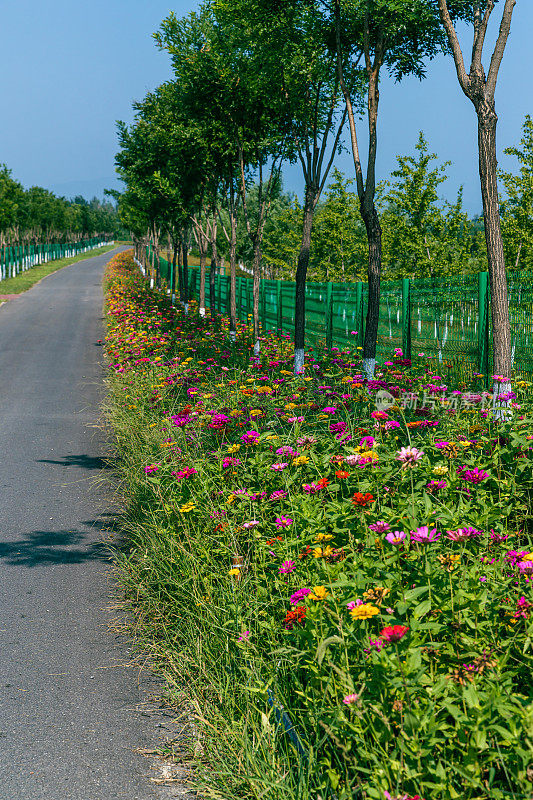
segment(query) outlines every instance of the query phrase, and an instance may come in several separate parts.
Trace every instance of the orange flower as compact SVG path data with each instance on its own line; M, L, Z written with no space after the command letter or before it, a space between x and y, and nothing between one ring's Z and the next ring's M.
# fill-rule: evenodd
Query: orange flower
M349 472L342 470L337 470L335 474L338 480L343 480L348 478L350 474Z

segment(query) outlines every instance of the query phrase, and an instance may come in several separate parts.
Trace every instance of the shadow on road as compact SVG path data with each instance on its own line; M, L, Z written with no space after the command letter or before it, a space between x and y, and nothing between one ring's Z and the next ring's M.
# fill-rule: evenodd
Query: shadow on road
M46 459L38 459L36 463L43 463L54 464L64 466L69 466L78 467L84 469L110 469L110 465L101 457L93 457L86 455L68 455L66 456L61 456L60 460Z
M65 565L97 560L104 562L110 561L110 544L104 541L94 541L94 531L107 531L113 524L113 515L109 514L97 519L80 522L79 526L86 526L87 530L32 531L16 541L8 542L0 542L0 559L12 565L31 567L46 565Z

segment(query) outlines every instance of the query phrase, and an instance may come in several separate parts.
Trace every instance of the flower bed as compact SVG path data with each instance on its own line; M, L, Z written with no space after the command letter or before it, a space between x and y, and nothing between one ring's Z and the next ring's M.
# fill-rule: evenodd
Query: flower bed
M516 387L511 420L495 425L485 396L473 387L447 387L433 361L411 365L397 353L369 386L363 381L357 354L335 351L309 356L303 376L291 376L291 346L285 337L264 336L261 359L254 361L249 330L241 325L235 345L227 339L227 320L182 316L138 276L130 254L112 260L108 277L108 355L111 365L111 416L116 433L128 509L131 549L120 561L121 575L140 621L139 634L178 695L185 693L201 720L203 752L197 763L205 793L212 797L312 798L527 798L533 788L533 707L532 703L533 555L530 508L533 428L527 384Z

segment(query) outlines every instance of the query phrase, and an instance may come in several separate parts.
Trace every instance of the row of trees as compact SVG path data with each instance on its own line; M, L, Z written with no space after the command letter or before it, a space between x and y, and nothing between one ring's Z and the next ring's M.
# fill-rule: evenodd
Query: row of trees
M89 202L80 196L68 201L41 187L23 188L22 184L13 178L11 170L4 164L0 164L0 246L17 246L25 244L60 242L71 242L106 234L115 235L121 227L116 208L111 202L101 202L95 198Z
M235 330L235 284L238 214L240 208L253 256L254 334L259 348L259 286L266 219L274 201L283 162L300 163L305 188L302 207L293 209L301 224L296 270L295 333L295 373L303 366L305 323L305 286L310 260L312 230L321 199L342 140L343 127L348 123L353 157L356 201L366 240L369 298L363 357L368 376L374 373L383 255L382 220L385 216L376 181L379 100L382 73L387 72L399 83L410 74L424 79L428 61L441 52L449 53L455 62L459 84L474 106L478 121L479 161L486 251L491 284L495 371L507 377L512 363L504 253L497 186L495 89L516 0L502 0L501 24L487 69L482 65L487 31L496 0L215 0L209 0L196 12L180 20L171 13L155 36L158 46L170 53L174 77L135 106L136 118L131 128L119 123L120 145L117 167L128 188L120 198L120 217L140 239L149 231L157 253L163 237L170 236L175 262L180 251L184 262L191 231L199 250L203 273L210 250L212 265L217 263L217 229L221 225L228 244L231 280L230 327ZM471 63L467 72L455 25L467 22L473 32ZM365 160L359 150L360 124L367 126L369 144ZM412 273L413 257L397 270ZM187 280L182 280L181 299L187 304Z

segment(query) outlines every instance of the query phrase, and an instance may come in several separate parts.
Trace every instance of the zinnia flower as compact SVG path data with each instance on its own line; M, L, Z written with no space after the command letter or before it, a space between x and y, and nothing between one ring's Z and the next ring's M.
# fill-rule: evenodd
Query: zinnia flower
M386 535L385 539L390 543L396 545L401 544L406 537L406 533L402 530L403 531L398 531L390 532Z
M352 503L357 507L364 507L373 501L374 499L373 495L369 493L363 494L359 492L355 492L352 498Z
M424 451L419 450L416 448L409 446L403 447L397 453L397 458L402 464L402 469L412 466L418 461L419 461L424 454Z
M293 519L287 517L283 515L279 516L281 517L276 518L275 523L277 529L281 529L289 527L293 522Z
M428 526L423 526L414 531L410 532L411 536L411 540L416 542L425 543L433 542L440 538L441 534L437 533L436 529L429 530Z
M359 698L359 694L349 694L344 697L343 702L346 705L351 705L358 702Z
M307 596L311 594L312 590L309 588L305 587L298 590L290 596L289 600L292 605L296 605Z
M296 562L289 560L285 560L279 568L278 572L281 574L290 574L295 570Z
M384 627L380 633L380 638L386 642L389 643L397 642L409 631L409 626L399 625L390 626Z
M362 603L358 605L350 610L350 615L355 619L362 620L367 619L379 614L379 608L371 603Z
M384 522L386 521L381 520L376 522L369 525L369 529L376 533L385 533L390 527L389 523Z

